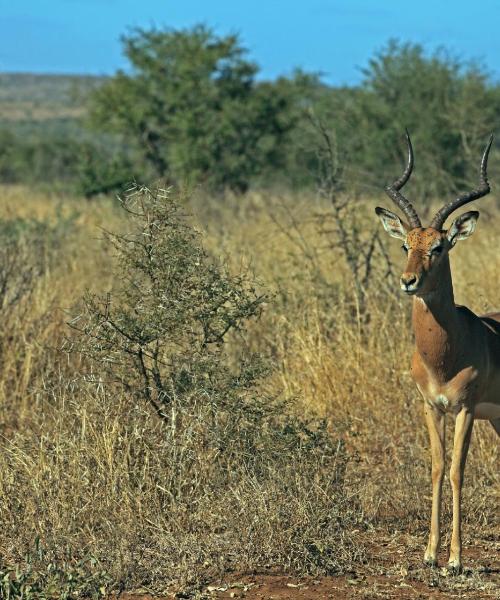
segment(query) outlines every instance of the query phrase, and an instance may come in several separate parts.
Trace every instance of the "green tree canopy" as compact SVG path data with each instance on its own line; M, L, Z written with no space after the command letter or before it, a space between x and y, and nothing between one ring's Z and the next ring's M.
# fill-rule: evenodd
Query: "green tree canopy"
M0 180L11 182L26 181L66 184L87 196L123 190L130 181L148 184L161 177L174 184L201 184L210 191L228 188L242 192L250 185L278 185L297 189L314 186L325 174L325 131L332 146L334 190L370 194L379 193L400 175L406 155L405 128L410 132L415 150L415 172L405 192L421 208L477 184L478 161L490 132L495 130L500 117L500 87L480 64L463 62L442 50L429 53L420 45L391 41L368 61L359 86L328 86L319 75L297 71L291 76L264 82L258 79L258 66L248 58L236 35L219 36L204 25L184 30L138 29L123 38L123 48L130 65L89 92L90 132L79 122L35 123L1 124ZM494 181L498 161L492 156L489 170Z
M278 168L284 139L293 125L289 96L270 84L256 82L257 66L246 58L237 36L218 37L208 27L198 26L187 30L137 30L123 39L124 52L130 63L129 71L120 71L93 94L91 101L91 121L95 127L120 134L147 168L146 176L167 177L174 181L204 182L213 188L229 187L240 191L246 189L251 179L260 175L271 167Z
M308 118L302 119L294 130L288 150L288 171L294 182L299 184L310 182L315 173L321 174L322 140L321 128L327 131L333 144L334 166L339 188L368 194L380 191L401 174L406 157L405 127L409 130L415 150L415 170L408 187L408 193L421 207L428 205L428 201L477 184L480 157L489 135L496 128L500 115L500 88L480 65L461 61L441 50L429 55L421 45L391 41L368 62L361 85L349 87L329 87L313 76L301 81L304 85L295 90ZM495 163L492 159L490 170L494 175Z
M441 195L476 180L481 151L499 116L498 90L490 85L487 74L478 64L465 64L441 50L427 56L420 45L402 44L392 41L384 50L373 57L365 71L363 107L364 116L363 124L368 134L362 141L370 147L370 158L365 166L373 172L382 173L390 178L386 168L400 163L403 152L403 131L407 126L414 141L418 171L417 181L423 194Z

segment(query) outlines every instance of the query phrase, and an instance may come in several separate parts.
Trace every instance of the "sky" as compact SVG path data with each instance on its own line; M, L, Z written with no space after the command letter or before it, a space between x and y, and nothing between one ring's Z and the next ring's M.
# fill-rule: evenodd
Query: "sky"
M210 26L220 35L238 33L251 58L260 65L262 78L272 79L280 75L288 75L297 67L323 75L325 81L334 85L355 85L362 77L361 71L375 51L382 49L390 38L419 43L431 51L442 45L463 60L478 60L485 65L495 80L500 79L500 2L496 0L453 0L417 0L410 3L398 0L155 0L0 0L0 71L49 73L110 74L128 66L121 53L120 36L135 27L152 27L186 28L201 23Z

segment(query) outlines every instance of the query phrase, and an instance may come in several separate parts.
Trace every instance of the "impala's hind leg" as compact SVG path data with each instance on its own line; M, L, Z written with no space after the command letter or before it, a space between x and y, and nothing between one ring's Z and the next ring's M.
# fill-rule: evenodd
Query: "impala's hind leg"
M490 422L497 433L499 437L500 435L500 417L499 419L495 419L490 421Z
M445 461L445 415L424 403L424 412L428 428L431 447L432 467L432 504L431 521L429 539L424 558L425 563L430 566L437 566L437 554L439 549L440 539L440 526L441 500Z

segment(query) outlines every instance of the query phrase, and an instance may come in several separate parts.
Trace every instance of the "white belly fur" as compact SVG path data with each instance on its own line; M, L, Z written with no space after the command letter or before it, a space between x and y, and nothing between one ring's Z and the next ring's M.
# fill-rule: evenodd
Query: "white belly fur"
M500 404L488 402L481 402L475 406L474 414L474 418L479 419L493 420L500 419ZM451 403L445 394L439 394L429 403L436 408L444 412L457 414L460 410L462 406L461 403Z
M484 402L476 405L475 408L474 417L479 419L483 419L492 420L500 418L500 405L498 404Z

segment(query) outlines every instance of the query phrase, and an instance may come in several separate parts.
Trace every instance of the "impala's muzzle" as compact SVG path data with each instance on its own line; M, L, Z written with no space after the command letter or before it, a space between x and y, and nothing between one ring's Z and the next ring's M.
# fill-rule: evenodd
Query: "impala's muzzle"
M406 272L401 276L400 281L401 289L408 294L415 294L418 290L420 286L421 281L419 276L415 273L410 272Z

